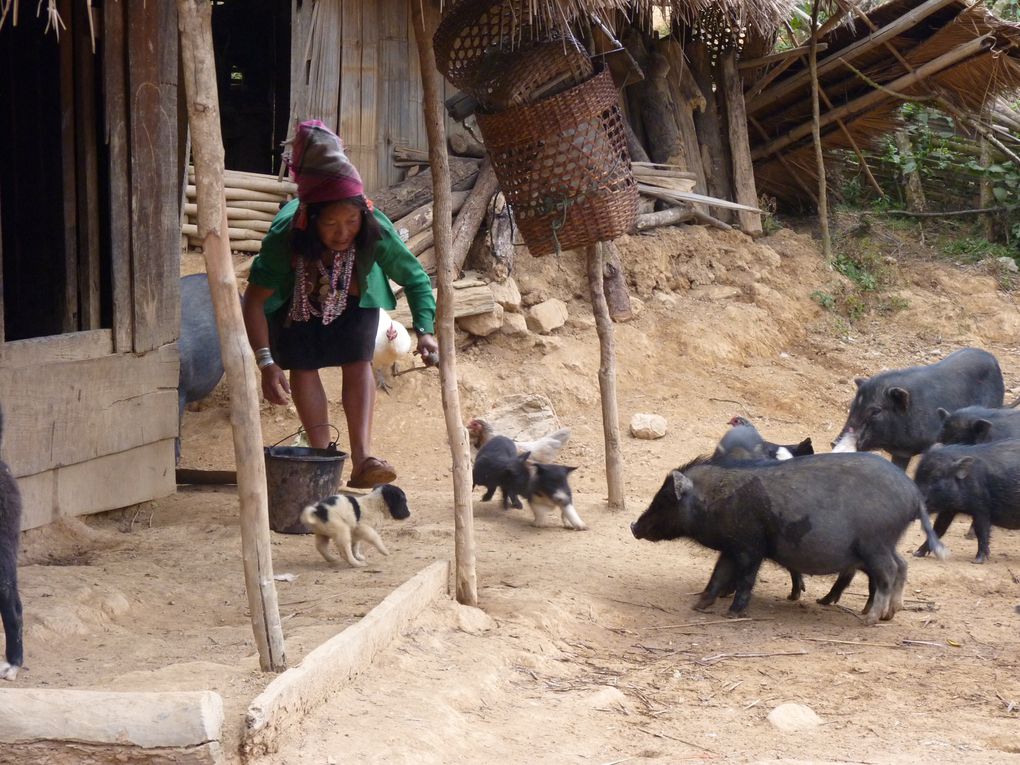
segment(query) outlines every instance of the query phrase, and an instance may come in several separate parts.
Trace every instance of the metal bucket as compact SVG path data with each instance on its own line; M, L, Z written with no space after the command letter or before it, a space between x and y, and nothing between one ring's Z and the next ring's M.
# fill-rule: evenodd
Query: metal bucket
M331 444L327 449L275 445L264 448L268 499L269 526L273 531L290 534L306 534L311 532L299 519L303 508L337 492L340 486L344 462L348 455Z

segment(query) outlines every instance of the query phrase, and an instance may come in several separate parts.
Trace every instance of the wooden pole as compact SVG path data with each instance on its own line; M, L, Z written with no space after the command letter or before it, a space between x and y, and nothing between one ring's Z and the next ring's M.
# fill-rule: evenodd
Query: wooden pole
M223 187L224 154L221 134L211 26L211 4L205 0L178 0L181 52L196 175L199 230L203 232L203 249L220 341L220 348L230 395L230 408L239 494L242 555L250 615L262 670L279 672L286 668L285 648L274 581L269 537L268 504L259 406L260 384L244 327L229 246L225 198Z
M809 69L811 74L812 134L816 156L818 180L818 210L821 232L823 257L830 261L832 256L831 238L829 228L827 194L827 183L820 129L820 113L818 69L817 53L819 0L813 0L811 12L811 35L809 43Z
M431 5L421 0L409 0L418 50L423 91L423 105L433 183L433 227L437 266L437 330L440 347L440 374L443 406L453 463L455 539L455 580L457 601L466 605L477 605L477 582L475 562L470 455L466 429L463 425L457 384L454 322L452 210L449 163L447 155L441 81L437 70L432 40L435 28L435 19L431 17Z
M600 345L600 365L598 375L602 407L609 509L625 511L625 503L623 487L623 464L620 442L620 432L616 390L616 366L612 323L604 293L602 243L586 247L587 271L591 301Z

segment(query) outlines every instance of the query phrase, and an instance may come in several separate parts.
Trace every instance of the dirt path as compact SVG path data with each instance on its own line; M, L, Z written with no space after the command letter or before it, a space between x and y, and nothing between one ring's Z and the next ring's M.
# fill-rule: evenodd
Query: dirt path
M550 337L500 337L464 346L458 357L465 417L483 414L509 392L544 393L573 432L561 461L580 466L571 480L587 532L531 527L527 513L475 502L480 611L446 603L428 613L349 687L341 690L262 763L644 762L798 760L868 762L1020 763L1020 614L1020 533L995 530L989 564L971 565L976 543L962 539L964 523L949 529L950 561L910 559L907 609L882 626L865 628L856 614L867 595L863 577L844 595L843 608L816 605L832 578L809 578L807 598L789 603L787 573L767 564L758 580L747 621L724 619L725 601L707 615L689 609L710 570L714 556L690 543L637 543L627 530L672 467L712 448L734 413L750 417L770 440L791 443L809 434L823 451L842 423L856 376L937 359L964 345L981 345L999 356L1011 394L1020 393L1020 311L989 274L916 260L899 264L904 311L865 322L849 333L809 297L837 282L808 241L787 232L755 245L740 236L693 228L622 243L632 287L644 306L636 321L616 327L622 424L638 411L665 415L670 431L658 442L624 438L628 508L620 514L606 510L597 386L598 343L584 295L582 267L567 256L518 263L525 302L553 295L567 301L572 320ZM111 517L90 519L91 531L58 544L55 530L26 539L22 576L29 669L22 676L26 686L218 690L226 699L228 732L236 742L244 707L266 681L257 671L240 569L236 498L230 490L194 490ZM377 406L377 451L396 465L411 502L411 520L376 524L392 553L361 570L324 565L308 538L273 535L275 571L299 576L278 584L290 663L363 614L400 583L434 560L453 556L450 466L435 374L407 374ZM222 390L184 423L184 466L230 468L232 449ZM765 718L784 701L811 706L823 723L812 730L781 734ZM293 411L265 407L262 420L267 443L296 430ZM911 527L899 548L906 553L920 542L920 531ZM330 375L326 386L338 394L339 378Z

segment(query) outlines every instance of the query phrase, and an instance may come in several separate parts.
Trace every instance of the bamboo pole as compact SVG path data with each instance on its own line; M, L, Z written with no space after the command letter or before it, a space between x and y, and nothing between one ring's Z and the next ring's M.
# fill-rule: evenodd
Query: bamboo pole
M423 106L433 184L433 228L438 270L437 320L440 349L439 369L441 382L443 406L453 463L455 542L455 581L457 602L472 606L477 604L477 585L472 503L470 455L466 429L463 425L457 383L454 317L452 209L449 161L447 155L441 79L438 74L432 42L435 25L430 6L420 0L409 0L418 50L423 92Z
M819 0L813 0L811 11L811 33L808 57L811 76L812 134L817 164L818 184L818 211L821 231L823 256L829 261L832 256L832 248L828 217L827 180L820 130L820 104L819 97L820 85L818 77L817 43Z
M231 420L237 468L243 566L251 620L262 671L280 671L286 668L285 648L274 581L269 536L268 507L259 404L260 383L256 378L254 360L245 332L226 232L227 225L223 180L224 156L220 126L211 25L211 6L207 0L178 0L181 53L198 188L199 228L204 232L203 248L220 341L221 353L230 395Z
M602 408L608 495L608 507L612 510L625 510L623 467L620 439L619 417L616 392L616 366L612 323L604 292L602 243L586 246L587 272L591 302L600 344L600 364L598 374Z
M901 92L923 80L990 48L995 41L989 34L971 40L960 45L939 57L919 67L912 73L902 76L881 89L871 91L826 114L821 118L819 128L824 127L837 120L858 115L884 99L890 98L888 91ZM814 123L799 126L788 133L753 151L752 158L758 160L777 152L811 134Z

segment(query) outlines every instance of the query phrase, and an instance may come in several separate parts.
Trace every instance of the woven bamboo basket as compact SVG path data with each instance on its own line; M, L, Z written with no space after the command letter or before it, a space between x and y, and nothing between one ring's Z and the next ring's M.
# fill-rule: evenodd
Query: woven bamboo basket
M575 38L569 37L535 43L521 48L509 54L487 56L476 69L471 94L477 99L483 111L491 113L526 104L557 94L589 79L594 71L587 51Z
M638 191L631 169L623 120L610 71L606 69L568 90L531 104L491 114L477 113L477 121L502 190L513 211L515 221L531 253L536 256L610 240L632 229L637 217Z

